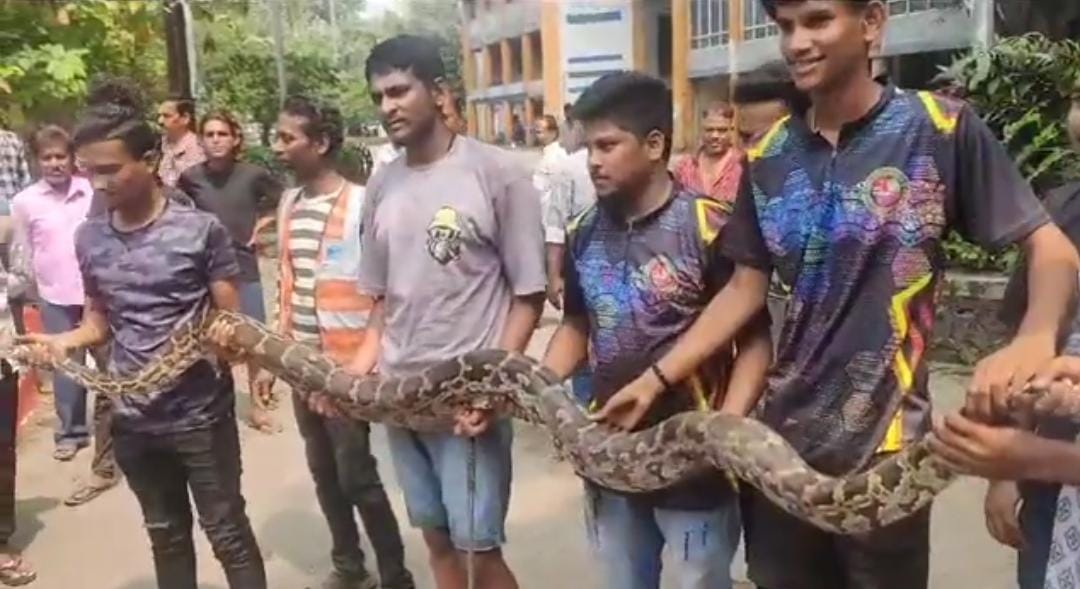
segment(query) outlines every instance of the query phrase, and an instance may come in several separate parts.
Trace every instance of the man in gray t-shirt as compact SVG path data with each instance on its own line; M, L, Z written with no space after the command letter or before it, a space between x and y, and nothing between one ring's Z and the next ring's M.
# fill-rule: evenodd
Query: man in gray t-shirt
M506 152L452 132L440 116L439 102L449 98L441 83L443 70L437 46L428 39L405 35L383 42L373 49L367 61L367 79L392 141L404 147L405 155L384 166L369 183L362 224L361 290L376 297L365 339L350 369L364 375L376 367L387 375L404 375L480 348L498 347L522 352L531 336L542 307L545 285L542 226L539 200L527 170L515 166ZM509 499L511 427L507 420L489 423L489 414L472 410L459 416L455 432L423 433L388 427L390 447L412 525L423 529L434 577L445 583L465 584L463 550L474 550L477 586L509 588L518 586L499 549L505 541L504 524ZM466 464L468 452L475 452L475 519L469 511Z

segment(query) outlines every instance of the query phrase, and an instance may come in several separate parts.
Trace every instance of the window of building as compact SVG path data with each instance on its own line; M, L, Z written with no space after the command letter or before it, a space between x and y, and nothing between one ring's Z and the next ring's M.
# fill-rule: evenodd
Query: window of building
M889 10L889 14L893 16L907 14L934 9L953 8L962 5L964 0L889 0L888 4Z
M759 39L777 35L779 31L778 27L772 21L768 14L760 2L747 2L743 4L744 16L744 40L750 40Z
M695 49L726 45L729 41L728 19L729 9L727 0L691 0L691 49Z

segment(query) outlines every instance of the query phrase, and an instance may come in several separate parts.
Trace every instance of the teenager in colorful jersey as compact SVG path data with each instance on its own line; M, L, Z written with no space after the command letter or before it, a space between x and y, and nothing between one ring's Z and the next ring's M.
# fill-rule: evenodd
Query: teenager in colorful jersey
M335 158L345 136L339 111L300 96L288 99L279 115L273 149L277 158L294 172L301 186L284 192L278 208L279 277L278 328L281 333L318 348L340 363L349 361L363 338L373 300L357 291L356 280L361 260L360 219L365 197L364 188L346 181L335 169ZM294 409L319 503L332 537L332 568L322 589L412 589L414 582L404 563L404 551L397 522L384 489L370 445L370 425L365 422L319 415L294 395ZM378 578L367 571L354 512L358 513L376 553ZM263 372L255 385L258 397L270 398L274 377Z
M730 205L686 188L667 172L672 130L672 95L661 80L637 73L616 73L599 78L576 102L574 116L585 124L589 168L599 200L571 223L566 241L564 317L549 346L544 363L564 378L589 360L594 404L602 404L647 365L662 379L654 363L696 319L714 293L730 278L733 265L719 254L717 239L731 210ZM731 562L738 545L740 526L735 490L720 472L710 472L669 489L647 494L623 494L586 482L590 540L605 569L606 584L613 589L657 589L661 583L661 553L666 545L676 557L676 586L685 589L731 589ZM738 356L730 346L719 350L690 377L671 384L663 402L653 406L638 427L653 425L681 411L717 411L746 416L762 390L772 348L765 316L738 336Z
M945 273L942 239L952 229L989 248L1020 243L1027 255L1032 296L1015 339L979 364L970 385L968 412L974 418L991 419L992 407L1028 381L1055 353L1056 338L1076 286L1077 252L1050 219L998 141L968 105L924 92L908 92L873 80L869 67L871 48L883 33L888 9L882 0L767 0L762 3L779 28L781 51L798 89L809 97L809 104L779 122L747 151L749 164L733 214L720 237L720 250L736 263L734 275L678 343L657 364L670 382L680 382L760 311L774 270L793 296L783 320L776 357L759 411L760 418L790 442L811 466L832 475L858 471L926 435L931 425L926 346L932 335L935 293ZM864 535L840 537L820 531L755 495L750 504L751 532L747 537L749 576L756 585L768 589L848 587L914 589L927 586L929 555L929 508L893 526ZM627 428L634 426L654 403L665 399L665 388L654 372L646 369L602 408L598 417Z
M405 34L380 43L369 54L365 74L390 139L405 147L405 155L386 165L369 183L364 216L360 288L377 298L367 335L349 370L365 375L375 369L388 376L413 375L429 366L484 347L524 351L540 315L545 291L543 241L539 199L527 170L517 165L506 152L450 130L442 113L450 96L437 43L429 39ZM518 585L501 552L510 493L512 428L508 419L493 420L487 411L467 411L459 415L456 432L423 432L388 427L390 448L412 525L422 529L436 586L442 589L463 587L466 580L465 551L474 550L477 587L509 589ZM475 519L470 518L466 465L471 451L475 451Z

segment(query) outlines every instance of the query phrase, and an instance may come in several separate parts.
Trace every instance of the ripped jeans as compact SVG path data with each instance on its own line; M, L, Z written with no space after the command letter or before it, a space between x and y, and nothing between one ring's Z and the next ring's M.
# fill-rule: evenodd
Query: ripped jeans
M263 561L245 510L245 502L240 489L241 467L240 445L235 418L230 414L205 429L158 435L115 431L114 440L117 461L140 504L153 553L158 589L197 589L196 556L192 534L193 520L189 490L198 514L198 520L225 571L229 589L266 589L267 584Z
M667 546L669 559L676 571L674 587L681 589L732 589L731 564L738 546L741 529L737 502L733 500L718 509L698 511L662 509L640 504L623 496L586 484L586 520L590 543L596 556L602 563L606 586L611 589L658 589L660 585L663 548Z

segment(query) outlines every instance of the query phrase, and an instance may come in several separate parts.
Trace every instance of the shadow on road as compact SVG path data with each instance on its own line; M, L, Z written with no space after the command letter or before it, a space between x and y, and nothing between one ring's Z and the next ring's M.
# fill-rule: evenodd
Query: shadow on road
M51 497L39 497L17 500L15 509L16 515L16 531L10 543L14 547L21 550L27 547L44 527L40 517L41 515L54 509L61 503L58 499Z
M285 509L275 513L265 520L256 533L260 547L266 560L279 557L293 566L304 571L313 571L318 563L327 560L329 552L329 540L325 522L317 511L307 511L299 509ZM312 532L326 536L312 541Z

